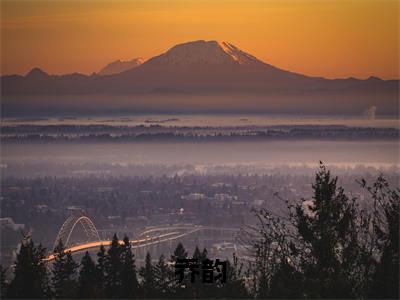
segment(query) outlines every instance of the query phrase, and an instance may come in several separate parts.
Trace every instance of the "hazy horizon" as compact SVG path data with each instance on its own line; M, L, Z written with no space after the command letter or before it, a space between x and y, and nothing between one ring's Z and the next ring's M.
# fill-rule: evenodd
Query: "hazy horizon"
M85 72L78 71L80 69L61 72L50 72L42 66L44 63L39 62L29 67L23 72L12 72L4 73L2 68L0 68L0 76L19 75L23 76L27 76L31 71L36 70L40 70L50 75L54 75L59 76L73 74L81 74L89 76L95 74L101 75L101 71L107 67L111 66L116 63L127 64L140 58L140 64L165 53L174 46L186 43L200 41L204 41L208 42L211 41L215 41L219 43L224 42L230 42L223 40L209 40L209 41L199 38L191 40L183 40L174 44L169 45L169 46L159 53L155 53L154 55L145 57L138 55L125 59L118 58L109 61L105 61L103 65L97 69ZM388 77L382 76L380 77L376 74L371 72L364 75L360 75L356 76L350 74L344 75L331 76L324 74L319 74L303 73L302 71L298 70L288 67L282 67L279 65L274 65L274 67L280 68L287 71L300 74L311 77L320 77L326 79L347 79L351 78L363 80L374 77L384 80L400 80L400 73L398 72L392 77ZM257 58L261 61L268 64L272 62ZM244 49L246 52L253 53L252 49ZM128 70L131 68L127 68L124 70Z

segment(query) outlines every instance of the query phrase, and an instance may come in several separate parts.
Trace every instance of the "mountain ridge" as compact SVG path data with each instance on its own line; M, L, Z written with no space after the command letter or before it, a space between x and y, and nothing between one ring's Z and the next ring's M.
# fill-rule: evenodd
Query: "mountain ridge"
M114 75L128 71L147 62L166 54L172 50L177 47L184 46L191 44L200 43L207 43L219 45L225 52L233 57L238 54L232 54L232 52L240 53L245 56L257 61L259 63L261 63L283 71L308 77L313 78L318 78L328 80L360 80L360 81L372 79L377 79L383 81L388 81L399 80L397 79L382 79L376 76L372 75L365 79L357 78L353 77L339 78L333 78L329 79L322 76L315 76L303 74L293 71L288 70L284 70L275 66L269 64L263 61L248 53L241 50L232 44L228 42L210 40L212 41L199 40L177 44L172 47L165 52L159 55L154 56L147 60L141 57L134 58L127 61L123 61L119 59L109 63L100 69L100 71L96 73L92 73L97 76L110 75ZM13 76L20 77L26 77L30 73L34 71L39 71L50 76L62 77L63 76L71 75L70 73L53 75L48 73L42 69L38 67L33 67L29 72L24 75L16 74L5 74L0 77L9 77ZM127 65L123 70L116 72L111 72L114 74L102 74L102 70L106 69L108 66L112 66L115 65ZM84 75L86 74L76 72L72 74L79 74ZM128 64L134 64L132 68ZM92 75L86 75L86 76L90 77ZM239 60L235 58L234 60Z
M399 80L383 80L372 76L365 80L352 78L342 79L330 79L309 76L281 69L260 60L230 43L199 40L175 45L163 53L153 57L134 67L115 74L104 75L98 74L86 75L77 73L62 75L50 75L36 67L25 75L1 76L1 93L2 97L21 96L28 97L49 95L56 96L103 95L112 97L132 95L132 99L153 95L159 97L177 95L189 97L196 95L233 95L240 98L251 100L248 106L263 107L268 99L269 105L276 106L284 99L294 107L301 105L296 99L302 98L308 107L319 106L333 107L338 104L344 109L362 111L372 106L384 107L385 112L398 112ZM160 100L157 105L164 107L169 105L167 100ZM202 106L204 104L195 102L190 105ZM218 103L209 103L210 110ZM351 102L356 103L354 109L350 107ZM336 99L347 99L343 103ZM246 108L247 103L243 103L242 107Z
M144 58L139 57L128 61L124 61L118 60L112 62L103 67L103 68L96 74L101 76L106 75L112 75L120 73L134 68L139 66L145 62Z

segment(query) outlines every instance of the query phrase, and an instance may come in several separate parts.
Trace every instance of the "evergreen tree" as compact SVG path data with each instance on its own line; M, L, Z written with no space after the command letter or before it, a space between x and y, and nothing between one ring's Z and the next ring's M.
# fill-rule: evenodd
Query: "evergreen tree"
M354 199L349 199L345 194L343 188L337 186L337 177L333 177L321 162L320 168L313 185L314 194L312 200L303 200L301 204L293 205L285 200L288 210L288 218L284 219L278 216L272 211L265 209L255 212L260 224L253 229L249 241L255 251L255 264L254 274L257 282L255 293L260 298L298 297L333 298L354 297L359 295L358 288L360 280L360 265L363 261L360 254L360 230L362 222L360 217L360 213Z
M98 297L105 297L105 284L106 264L106 251L103 245L101 245L98 253L97 254L96 276L97 281Z
M316 176L316 180L313 186L314 194L312 201L303 203L296 206L296 224L304 255L301 259L301 264L305 277L305 292L307 297L330 298L354 296L352 288L354 283L352 279L352 273L356 266L357 244L356 211L355 200L347 197L341 187L337 188L337 177L333 178L321 162L320 170ZM309 211L305 210L305 203L308 207Z
M186 275L183 282L179 282L179 279L177 275L175 275L175 268L173 267L170 274L170 278L171 288L170 290L173 296L173 297L182 298L187 298L191 297L190 291L189 286L190 288L190 277L189 279ZM171 262L174 266L177 260L178 259L186 259L188 256L188 254L184 247L182 243L178 243L178 244L173 253L171 256Z
M98 298L99 294L99 290L96 266L88 252L86 252L81 261L81 268L79 272L78 287L78 298Z
M127 298L138 297L139 286L137 278L135 263L134 255L132 251L130 242L128 237L126 235L123 240L121 256L121 273L122 293L122 297Z
M195 298L204 297L204 295L208 294L206 290L208 290L209 287L204 286L202 283L202 278L198 275L194 283L188 283L188 288L190 288L192 296L192 298ZM203 259L202 258L202 254L199 249L196 245L193 255L193 259L196 259L198 264L200 268L201 267Z
M46 266L44 261L45 255L45 249L40 245L36 247L30 238L25 238L23 240L15 262L14 273L14 277L9 285L7 297L14 298L38 298L49 297L48 275Z
M165 261L165 256L161 255L156 265L154 270L155 280L155 289L156 293L155 297L158 298L164 298L169 296L170 294L170 284L171 276L174 276L169 267ZM171 279L175 281L175 278Z
M202 254L201 253L197 245L195 248L194 254L193 252L193 257L194 259L198 259L200 262Z
M207 285L203 284L202 280L201 273L196 277L195 283L187 283L187 288L191 290L193 299L194 298L202 298L206 297L207 298L216 296L217 292L214 285L212 284ZM205 247L202 252L200 250L198 246L196 246L193 254L193 258L196 259L199 265L199 272L203 262L207 259L207 251Z
M173 255L171 257L171 261L175 263L178 258L181 259L186 259L188 255L188 254L184 247L182 243L179 243L175 249Z
M203 248L203 250L200 256L200 260L203 261L208 258L208 252L206 248Z
M105 280L104 284L105 290L105 296L109 298L117 298L122 296L122 261L121 263L122 248L119 243L119 240L116 234L114 234L110 247L107 252L104 262L105 276Z
M156 281L155 271L151 261L151 256L149 252L147 252L145 260L145 266L140 269L140 275L142 279L142 284L143 296L146 298L150 298L155 296L156 286L155 279Z
M55 256L52 273L53 273L52 282L55 297L60 298L71 298L76 296L76 283L78 265L73 259L70 251L66 252L63 244L61 239L55 249Z
M256 214L261 224L256 230L258 234L250 240L255 251L254 269L252 269L255 287L253 295L260 298L337 298L348 297L399 298L399 240L400 190L391 190L388 184L381 176L372 187L366 187L372 195L374 210L369 214L362 215L355 204L355 200L347 198L342 188L337 188L337 178L333 178L322 164L313 186L314 194L313 198L298 205L289 205L288 220L283 220L267 210L261 210ZM97 255L97 266L93 261L87 251L82 259L78 280L76 280L78 265L73 261L71 252L66 252L61 241L56 247L52 273L52 285L54 289L54 296L50 291L45 260L45 249L40 245L36 247L28 237L23 240L15 262L13 278L8 285L5 280L5 271L0 265L1 285L1 297L20 298L72 298L76 296L86 298L113 297L132 298L138 296L139 286L136 273L135 260L129 240L126 236L122 243L115 234L108 252L102 245ZM158 263L154 267L151 262L151 255L147 253L144 267L140 268L141 282L145 297L167 298L172 296L178 298L246 298L250 296L246 287L242 266L235 255L232 263L228 262L226 284L201 285L201 275L196 277L196 284L190 284L190 276L186 274L184 283L178 283L174 268L166 264L164 256L160 256ZM171 256L172 265L179 258L188 258L188 253L180 242ZM200 265L207 256L207 250L196 247L192 257L199 260ZM360 275L360 270L367 270Z

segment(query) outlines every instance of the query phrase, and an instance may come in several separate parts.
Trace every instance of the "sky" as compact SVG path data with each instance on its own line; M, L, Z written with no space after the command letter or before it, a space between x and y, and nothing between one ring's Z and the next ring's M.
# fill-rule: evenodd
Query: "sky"
M88 74L99 71L103 66L118 59L127 60L137 57L148 58L162 53L175 44L195 40L213 40L226 41L268 63L284 69L308 75L330 78L344 78L351 77L364 78L375 76L385 79L399 79L399 29L400 1L396 0L199 0L142 0L120 1L91 0L81 1L77 0L63 1L1 0L1 74L24 74L34 67L39 67L52 74L60 74L76 72Z

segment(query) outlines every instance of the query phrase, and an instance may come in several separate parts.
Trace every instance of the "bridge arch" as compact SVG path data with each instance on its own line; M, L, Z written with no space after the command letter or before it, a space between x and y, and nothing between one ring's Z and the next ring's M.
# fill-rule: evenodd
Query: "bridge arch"
M88 241L100 241L100 237L98 232L94 224L89 217L81 215L82 216L76 216L72 215L68 217L61 227L56 238L53 249L53 253L60 240L61 240L66 248L69 246L69 241L72 234L76 226L79 224L85 233Z

